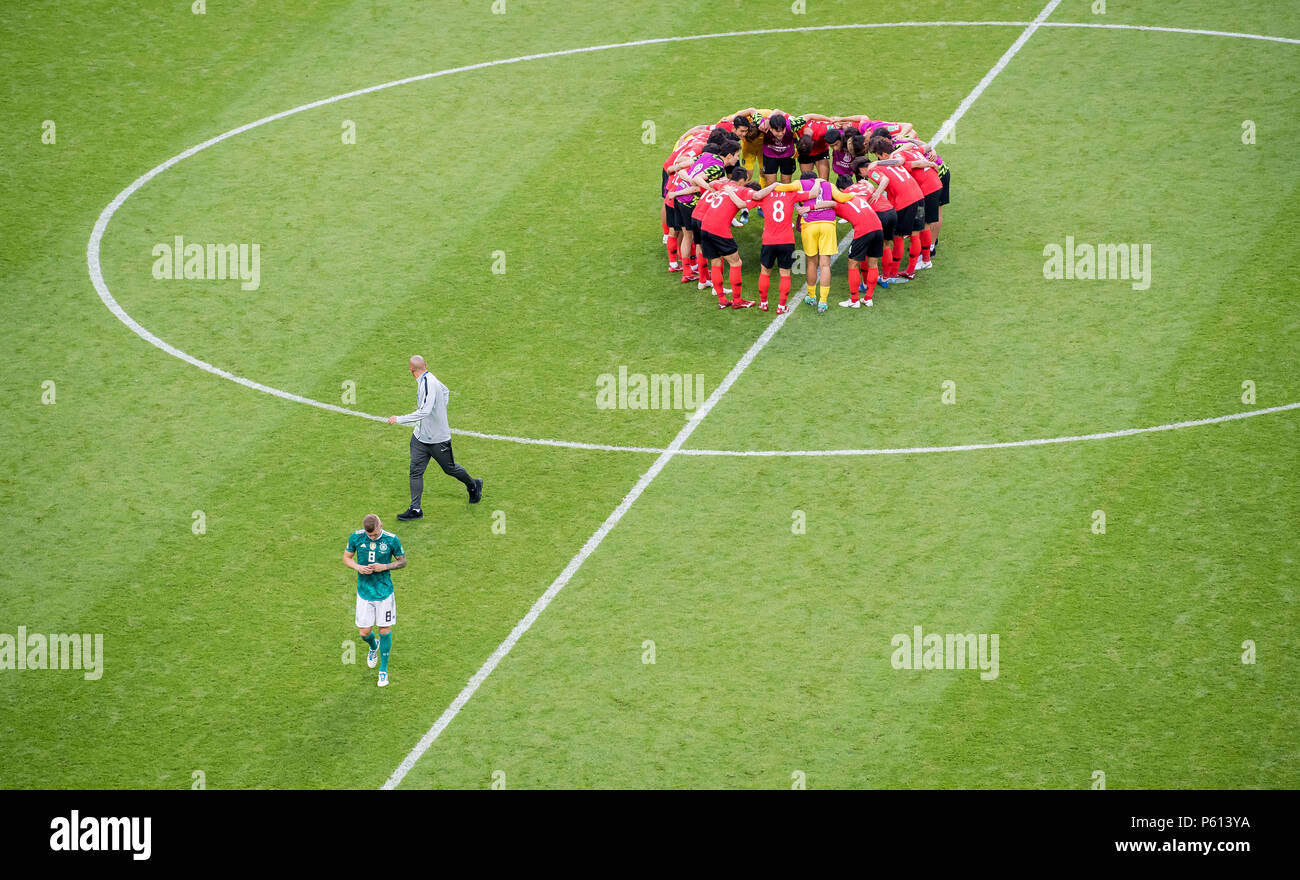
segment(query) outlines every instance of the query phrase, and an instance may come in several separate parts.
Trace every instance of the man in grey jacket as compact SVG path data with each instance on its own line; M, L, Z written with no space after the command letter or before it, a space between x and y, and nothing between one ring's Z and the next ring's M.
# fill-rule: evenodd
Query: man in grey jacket
M429 371L423 357L416 355L409 359L409 369L417 382L417 409L410 414L389 417L388 424L415 424L410 443L410 485L411 499L409 508L396 518L404 521L422 518L421 499L423 491L423 475L431 458L437 462L445 473L461 481L467 488L470 503L478 503L481 498L483 481L471 477L463 466L456 464L452 451L450 430L446 412L449 390Z

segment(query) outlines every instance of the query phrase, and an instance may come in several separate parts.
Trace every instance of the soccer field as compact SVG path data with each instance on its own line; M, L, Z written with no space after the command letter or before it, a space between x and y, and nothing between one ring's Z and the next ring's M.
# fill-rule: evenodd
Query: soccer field
M1300 357L1300 178L1292 167L1300 132L1300 7L1263 0L1095 3L1091 0L692 3L354 2L270 3L8 4L0 8L2 158L0 508L16 546L0 576L0 788L1300 788ZM940 148L954 179L933 268L877 294L870 310L731 311L668 271L653 183L681 133L750 105L908 121ZM357 577L339 561L349 535L373 511L405 546L388 688L378 689L352 618ZM381 420L415 408L407 357L420 353L450 392L456 458L486 482L480 505L434 466L426 476L423 520L405 523L409 428ZM30 634L100 637L99 670L29 668ZM168 278L177 244L234 245L226 278ZM659 375L693 392L643 408L608 389ZM756 298L761 219L737 231L747 296ZM833 266L833 303L848 295L844 250ZM986 648L962 665L952 643Z

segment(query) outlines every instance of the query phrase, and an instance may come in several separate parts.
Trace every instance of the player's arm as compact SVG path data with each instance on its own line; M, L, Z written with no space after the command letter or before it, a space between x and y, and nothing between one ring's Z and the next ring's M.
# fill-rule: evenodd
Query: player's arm
M936 168L939 166L928 159L922 158L923 159L914 160L908 163L907 166L914 169L921 168Z
M690 166L696 161L698 157L679 159L678 161L668 166L667 170L670 174L681 170Z
M890 158L884 159L879 159L874 161L868 165L868 169L874 168L880 166L895 166L904 164L904 160L900 158L891 156Z
M709 189L712 188L708 179L704 176L705 172L703 171L693 176L688 176L685 179L696 186L701 190Z
M391 563L385 564L376 564L374 568L378 571L388 571L397 570L405 567L407 563L407 558L403 555L394 557Z
M394 416L389 418L389 424L414 424L419 422L431 414L433 411L436 394L436 391L431 390L426 396L424 404L415 411L406 415Z
M813 121L833 122L833 118L817 113L804 113L800 115L804 120Z
M736 206L739 209L743 209L749 207L749 203L736 194L735 190L727 190L726 194Z
M779 192L791 192L802 191L802 187L800 183L791 182L785 183L775 184L775 190Z
M752 197L755 201L759 201L765 197L779 186L774 180L774 182L756 191Z
M853 194L844 192L838 189L834 183L831 183L832 195L835 202L839 202L841 203L850 201L854 197Z
M363 565L358 564L355 560L355 551L345 551L343 555L343 561L345 565L361 574L368 574L374 572L375 564Z
M688 195L699 191L699 187L693 185L683 188L681 188L666 194L666 198L674 198Z

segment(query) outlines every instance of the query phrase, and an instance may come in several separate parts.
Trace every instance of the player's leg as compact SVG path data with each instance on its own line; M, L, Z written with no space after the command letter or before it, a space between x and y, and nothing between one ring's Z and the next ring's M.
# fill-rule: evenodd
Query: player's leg
M882 227L882 235L883 247L881 256L878 283L888 290L889 284L888 278L892 277L892 241L897 220L896 210L891 209L877 214Z
M465 468L455 462L450 440L431 445L430 452L441 468L444 473L462 482L467 488L470 503L477 503L481 497L482 480L471 477Z
M905 282L909 280L905 272L901 271L904 248L904 238L910 236L915 222L917 203L913 203L898 211L893 239L892 260L893 275L890 279L891 284L896 281Z
M792 156L779 160L779 167L782 183L790 183L795 167L795 158Z
M391 628L379 628L379 686L386 686L388 682L388 663L391 652L392 640Z
M831 272L830 261L834 248L828 251L824 245L818 257L820 281L819 285L818 306L819 313L827 311L828 307L827 301L830 292ZM834 230L834 223L827 223L833 236Z
M788 310L787 301L791 286L791 273L793 262L793 245L780 245L784 252L778 256L779 278L779 295L778 314L783 314Z
M358 594L356 604L355 621L362 639L368 646L367 666L373 669L377 663L379 642L372 630L376 619L374 603L364 599Z
M692 235L694 242L696 275L698 279L698 289L703 290L712 286L709 270L709 256L706 252L704 244L705 235L701 226L701 221L694 217L693 210L689 221L692 228Z
M760 245L760 276L759 280L760 310L768 311L768 294L770 287L770 271L775 262L775 253L772 245Z
M934 229L938 222L940 205L941 190L937 190L925 197L924 217L925 225L920 232L921 258L917 265L918 270L932 268L930 260Z
M423 488L423 476L431 456L430 447L420 441L412 434L410 444L410 457L409 480L411 499L408 510L398 515L398 520L410 520L422 517L421 503Z
M872 306L874 289L879 279L879 271L878 267L883 251L884 236L882 231L874 231L866 237L867 272L866 270L864 298L867 306Z
M681 230L681 237L679 245L679 254L682 261L682 272L681 283L689 283L697 279L693 252L695 248L695 242L693 230L690 221L690 211L679 202L675 202L674 209L678 215L678 220Z
M841 306L855 308L859 307L859 288L861 281L859 267L859 261L852 256L853 252L857 249L857 241L855 237L854 244L851 249L847 272L850 291L850 299L840 302Z
M661 201L665 223L668 231L665 237L665 243L667 250L670 272L680 271L680 248L679 250L681 231L676 209Z
M921 233L925 227L926 205L924 199L916 204L916 213L909 240L908 264L903 276L910 280L914 277L917 266L921 256Z
M742 295L742 260L738 252L738 248L733 239L728 247L737 248L724 256L729 268L729 273L728 277L732 293L731 305L733 309L744 309L752 306L756 303L744 299Z
M801 241L805 256L806 272L806 289L804 300L806 304L814 305L816 301L815 295L818 276L818 270L816 228L814 224L803 223L800 230Z
M378 635L379 671L378 686L383 687L388 685L388 665L392 642L392 629L395 624L396 613L395 604L395 591L387 597L374 603L376 607L376 631Z
M819 178L826 180L830 180L830 160L829 153L824 153L815 159L816 170Z

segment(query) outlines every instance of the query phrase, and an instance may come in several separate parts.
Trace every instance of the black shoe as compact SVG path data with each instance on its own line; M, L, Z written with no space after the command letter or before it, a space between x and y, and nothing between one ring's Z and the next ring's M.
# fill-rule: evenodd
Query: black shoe
M468 487L469 497L469 502L473 504L477 503L481 500L482 494L483 479L475 479L473 487Z
M409 509L397 515L397 519L403 521L415 520L423 517L422 510L411 508L407 508Z

